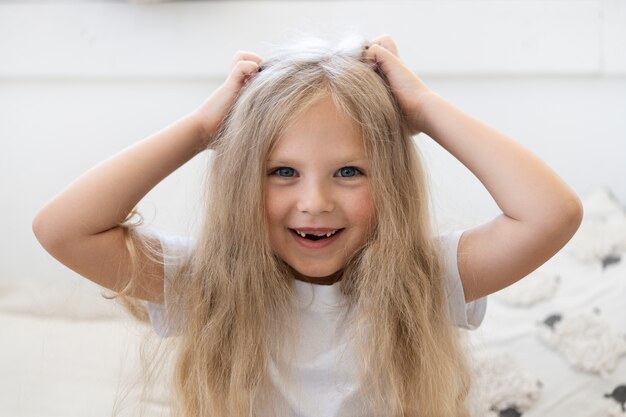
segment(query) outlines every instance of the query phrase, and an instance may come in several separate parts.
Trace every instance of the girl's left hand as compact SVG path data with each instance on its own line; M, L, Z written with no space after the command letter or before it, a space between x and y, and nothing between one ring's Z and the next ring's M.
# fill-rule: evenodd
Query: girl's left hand
M398 56L396 44L390 35L383 35L372 40L363 52L363 60L374 68L378 66L387 78L394 94L408 123L409 130L413 136L423 131L422 110L421 102L425 95L432 92L422 81L417 75L408 68Z

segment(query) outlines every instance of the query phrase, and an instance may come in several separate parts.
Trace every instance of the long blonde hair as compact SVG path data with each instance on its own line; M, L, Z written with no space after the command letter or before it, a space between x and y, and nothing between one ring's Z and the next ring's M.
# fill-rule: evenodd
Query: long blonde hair
M373 232L365 245L349 257L339 285L349 310L354 312L355 345L366 406L375 415L400 416L469 416L466 400L470 387L470 371L462 346L461 331L451 324L445 290L442 264L432 231L427 183L421 160L386 77L360 60L364 40L332 46L321 41L304 41L278 50L261 64L263 69L244 86L216 136L212 161L206 179L205 214L190 261L178 268L167 307L183 319L178 321L173 378L174 414L179 417L218 416L256 416L255 401L270 394L267 366L272 350L283 345L294 347L294 294L290 267L274 253L269 243L264 208L264 182L267 156L286 127L320 98L331 97L338 109L359 123L369 162L369 178L377 217ZM135 227L126 224L128 246L145 248L147 244Z

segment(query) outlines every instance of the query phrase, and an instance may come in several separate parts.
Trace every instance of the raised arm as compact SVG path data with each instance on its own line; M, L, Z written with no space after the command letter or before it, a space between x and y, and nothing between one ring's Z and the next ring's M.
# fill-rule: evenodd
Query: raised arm
M464 232L459 243L458 265L467 302L471 301L495 292L516 282L547 261L569 241L580 225L582 218L582 205L578 197L558 175L535 155L518 143L487 125L466 114L427 88L419 78L404 65L397 55L395 44L389 36L381 36L364 54L366 59L385 73L406 116L413 133L424 132L466 166L484 185L503 213L492 220Z
M127 284L130 273L130 255L124 243L122 227L118 226L145 195L160 182L202 150L209 147L213 136L245 81L258 70L261 58L251 53L240 51L234 57L228 79L196 110L155 134L125 149L89 170L73 182L44 206L38 213L33 221L33 231L41 244L52 256L76 272L104 287L118 292ZM139 268L142 272L140 289L130 295L141 299L158 302L163 301L163 268L161 264L141 255ZM153 242L158 248L159 242Z

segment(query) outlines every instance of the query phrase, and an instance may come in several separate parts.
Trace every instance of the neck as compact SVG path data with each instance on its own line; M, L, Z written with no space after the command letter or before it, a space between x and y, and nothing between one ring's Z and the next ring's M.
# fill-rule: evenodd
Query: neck
M319 285L331 285L336 283L336 282L340 281L343 275L343 270L339 270L331 275L324 277L311 277L300 274L298 271L293 270L294 278L300 281L306 282Z

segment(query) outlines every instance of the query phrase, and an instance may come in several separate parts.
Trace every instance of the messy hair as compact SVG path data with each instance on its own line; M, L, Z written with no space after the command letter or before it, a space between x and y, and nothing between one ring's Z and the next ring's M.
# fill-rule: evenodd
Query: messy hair
M358 124L369 163L368 175L375 212L375 223L365 244L349 256L338 286L346 301L345 320L351 326L365 408L375 415L398 416L469 416L466 401L470 387L470 373L462 342L462 330L453 327L446 299L442 260L433 234L426 177L420 156L387 79L380 70L371 68L361 57L366 40L349 40L336 45L310 39L278 49L261 63L262 70L246 83L216 134L207 171L202 224L190 257L178 268L167 295L168 324L177 326L175 342L166 346L174 355L171 381L173 414L180 417L233 416L281 415L284 411L273 393L267 365L277 348L294 355L298 332L293 320L296 307L292 269L273 252L269 239L264 204L267 157L287 127L318 100L331 98L337 109ZM147 235L125 222L127 244L135 250L149 248ZM134 315L146 320L126 294L138 281L134 275L127 288L115 295L135 306ZM159 254L160 245L153 245L153 252Z

